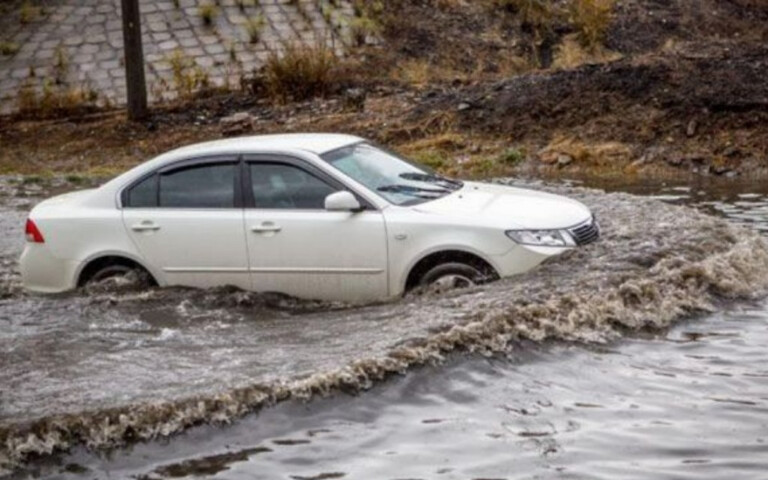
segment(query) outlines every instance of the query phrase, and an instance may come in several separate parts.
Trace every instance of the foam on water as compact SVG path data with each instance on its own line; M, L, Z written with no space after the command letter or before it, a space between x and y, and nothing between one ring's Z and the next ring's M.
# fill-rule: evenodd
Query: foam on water
M80 444L98 449L170 435L197 424L226 422L278 401L366 388L392 374L403 373L412 366L442 361L449 352L504 352L521 341L559 340L602 343L632 331L664 328L679 319L714 310L723 301L761 297L768 289L768 242L753 231L688 208L630 195L564 187L547 188L582 200L596 212L603 229L603 241L569 253L525 275L476 288L439 295L414 296L392 303L356 308L222 289L207 291L184 289L93 293L43 299L9 292L0 303L0 384L7 386L0 415L0 465L10 468L33 454L46 454Z

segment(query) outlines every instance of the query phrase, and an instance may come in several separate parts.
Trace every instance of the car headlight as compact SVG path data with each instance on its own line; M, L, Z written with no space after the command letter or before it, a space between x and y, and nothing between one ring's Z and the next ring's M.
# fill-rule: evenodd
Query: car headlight
M533 246L543 246L564 247L571 246L575 243L567 232L560 230L508 230L505 234L518 244Z

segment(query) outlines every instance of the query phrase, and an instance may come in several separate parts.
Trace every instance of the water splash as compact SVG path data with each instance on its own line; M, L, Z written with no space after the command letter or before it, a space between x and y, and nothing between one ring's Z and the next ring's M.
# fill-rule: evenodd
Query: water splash
M609 194L583 189L559 187L552 189L588 203L602 221L603 241L563 256L526 275L475 288L438 295L411 296L399 302L358 308L309 302L224 289L208 291L174 289L76 296L46 305L39 312L68 318L55 326L43 319L26 317L33 323L28 339L46 340L53 330L57 337L57 364L27 342L19 342L1 370L10 407L0 419L0 464L14 466L32 454L46 454L80 444L99 449L169 435L198 424L227 422L281 400L369 388L375 382L419 364L438 362L456 351L486 353L505 352L514 340L604 342L630 331L665 328L674 321L717 308L721 301L762 296L768 289L768 243L755 232L689 209L623 194ZM40 393L30 392L18 375L24 370L38 370L42 364L51 369L49 377L35 379ZM17 330L9 329L1 339L12 339ZM45 405L52 394L59 400L55 406ZM24 303L10 301L0 307ZM80 305L75 313L66 309Z

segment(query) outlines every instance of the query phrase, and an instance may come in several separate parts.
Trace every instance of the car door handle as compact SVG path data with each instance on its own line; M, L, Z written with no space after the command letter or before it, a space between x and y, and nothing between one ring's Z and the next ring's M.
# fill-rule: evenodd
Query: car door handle
M144 221L139 223L132 225L131 229L138 232L147 231L156 231L160 229L160 226L150 221Z
M281 231L282 227L271 222L264 222L257 226L253 226L251 229L252 232L257 233L276 233Z

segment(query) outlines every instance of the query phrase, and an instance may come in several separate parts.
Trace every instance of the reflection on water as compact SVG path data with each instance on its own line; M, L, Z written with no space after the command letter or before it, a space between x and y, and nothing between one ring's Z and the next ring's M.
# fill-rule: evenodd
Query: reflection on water
M621 178L603 179L571 180L569 183L612 191L622 191L660 200L671 203L691 206L715 215L723 216L736 223L746 225L759 231L768 232L768 180L752 181L748 179L716 179L704 177L683 183L679 181L670 181L662 182L650 180Z
M424 367L382 383L360 396L335 395L308 403L289 401L223 427L197 427L171 440L136 444L104 458L76 448L73 453L31 463L26 474L55 478L179 478L191 475L218 478L401 478L759 478L768 467L766 406L768 402L768 308L763 304L727 306L726 311L663 330L666 324L682 314L711 309L709 291L741 296L751 280L757 290L764 275L750 270L760 258L757 243L739 246L738 233L718 222L688 212L621 195L607 195L567 189L596 209L605 226L605 241L518 280L441 298L410 299L398 304L349 309L227 290L200 291L96 292L43 300L14 293L0 303L0 345L6 367L0 375L14 390L1 396L0 420L39 417L88 405L99 408L155 399L179 398L221 387L233 388L332 371L364 355L375 356L403 344L401 356L420 349L427 338L483 313L482 328L442 340L487 346L513 339L506 357L451 356L447 366ZM765 186L734 183L685 187L601 182L599 189L626 190L714 212L759 230L768 230L768 192ZM23 210L4 209L0 224L2 253L16 250L12 232L23 221ZM649 331L598 347L561 343L556 339L605 340L623 328ZM215 418L189 416L194 404L172 412L141 410L141 415L178 415L178 420ZM92 425L89 434L109 436L121 423ZM350 376L346 381L356 388L371 380ZM513 329L498 322L510 316L517 319ZM229 394L216 400L235 409ZM233 412L213 409L223 421ZM523 297L530 305L512 307Z

